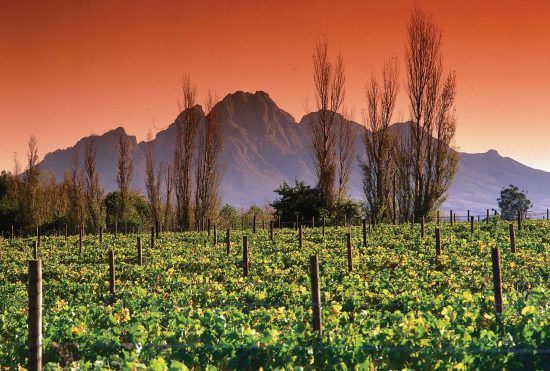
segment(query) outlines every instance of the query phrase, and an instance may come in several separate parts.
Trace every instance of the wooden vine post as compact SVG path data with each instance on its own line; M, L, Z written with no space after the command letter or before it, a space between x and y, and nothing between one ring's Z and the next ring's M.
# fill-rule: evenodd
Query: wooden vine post
M450 224L452 228L453 225L453 212L454 211L450 210Z
M38 241L35 240L34 247L33 255L33 259L36 260L38 259L38 251L39 247L38 245Z
M421 238L424 238L425 234L425 220L423 215L421 218Z
M102 243L103 241L103 228L102 224L99 228L99 242Z
M366 227L366 220L364 217L362 220L362 246L365 247L367 246L366 241L367 230Z
M215 223L213 226L213 240L214 246L217 246L218 242L217 227ZM210 222L210 219L209 220Z
M469 218L470 222L470 233L473 234L474 232L474 216L472 216Z
M256 216L254 213L253 218L253 233L256 234Z
M436 254L438 257L441 256L442 252L441 235L440 228L436 228L435 231L436 249Z
M489 217L490 219L489 209L486 209L486 224L489 224Z
M492 248L492 264L493 278L494 294L495 310L497 314L501 314L503 310L502 293L502 282L501 273L500 258L500 254L498 248Z
M522 227L522 215L521 210L518 210L517 216L518 230L519 231L521 231Z
M324 238L325 235L325 219L326 218L322 217L322 234Z
M109 280L110 294L113 299L116 291L115 284L115 263L114 252L111 248L109 251Z
M82 244L83 238L83 232L82 225L79 230L79 253L82 254L83 250Z
M509 227L510 246L510 248L512 253L516 253L516 242L515 235L514 224L510 222Z
M228 256L230 253L230 229L231 228L227 227L226 232L226 252Z
M243 236L243 277L248 277L249 273L249 257L248 244L248 240L247 236Z
M29 301L28 306L28 347L29 351L28 358L28 369L31 371L35 371L42 370L42 271L41 260L35 260L29 260L28 271L29 286L28 289L28 297Z
M270 241L273 241L274 239L273 232L274 234L273 228L274 230L274 225L273 227L274 222L272 219L270 222L269 237Z
M141 266L143 264L142 253L142 248L141 239L138 235L137 240L137 264Z
M351 240L351 233L347 233L347 253L348 267L348 271L351 272L353 271L353 259L352 261L353 256Z
M318 332L319 335L322 335L322 326L321 303L321 298L319 278L319 269L318 256L314 255L310 257L310 267L311 289L312 301L313 323L312 323L314 331Z
M153 249L155 245L155 227L153 227L155 226L151 227L151 231L150 244L150 248Z
M298 239L299 245L299 249L301 250L303 246L303 234L302 225L299 225Z

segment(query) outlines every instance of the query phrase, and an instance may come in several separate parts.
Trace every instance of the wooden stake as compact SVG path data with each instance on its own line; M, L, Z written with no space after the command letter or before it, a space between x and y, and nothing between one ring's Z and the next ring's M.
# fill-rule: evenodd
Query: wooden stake
M421 238L424 238L425 234L425 225L424 216L422 216L421 219Z
M109 277L110 293L113 298L116 290L115 285L115 263L114 252L113 250L109 250L109 265L110 273Z
M516 253L516 241L515 237L514 224L510 222L509 227L510 244L510 248L512 253Z
M151 227L151 231L150 244L150 248L153 249L155 245L155 227Z
M299 225L299 231L298 235L299 245L299 249L302 250L303 244L303 236L302 225Z
M472 216L469 218L470 222L470 233L473 234L474 232L474 216Z
M347 233L347 251L348 267L348 271L351 272L353 271L352 251L351 238L351 233Z
M362 243L363 247L365 247L367 246L366 241L367 232L366 225L366 220L364 217L362 220Z
M214 246L217 246L218 242L217 227L215 223L213 226L213 240ZM210 224L210 218L209 220L209 226ZM209 229L210 231L210 226Z
M226 252L228 256L230 253L230 229L231 228L227 227L226 232Z
M272 219L270 222L269 237L270 241L273 241L274 239L274 234L273 236L274 230L273 232L274 227L273 225L274 223Z
M29 280L28 295L29 302L28 313L28 345L29 349L28 360L28 369L31 371L35 371L42 370L42 273L41 260L29 260L28 271Z
M256 216L254 213L253 218L253 233L256 234Z
M319 335L322 335L322 325L321 302L321 298L319 278L319 267L318 258L317 254L310 257L310 269L311 287L312 303L313 319L313 323L312 323L314 331L317 331Z
M436 228L435 230L436 248L436 254L437 256L441 256L442 250L441 239L441 235L440 228Z
M141 266L143 264L142 253L142 248L141 239L138 235L137 240L137 264Z
M38 259L38 250L39 246L38 245L38 241L35 240L33 255L33 259L36 260Z
M249 273L249 263L248 244L248 240L247 236L243 236L243 275L244 277L248 277Z
M492 248L492 265L493 275L494 293L495 309L497 314L501 314L503 310L502 293L502 282L501 275L500 256L498 248Z

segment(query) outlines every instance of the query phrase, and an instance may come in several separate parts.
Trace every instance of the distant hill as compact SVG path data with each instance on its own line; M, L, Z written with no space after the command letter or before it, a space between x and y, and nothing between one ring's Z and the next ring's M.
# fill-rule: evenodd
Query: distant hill
M218 116L224 132L224 148L221 161L225 170L221 186L223 202L239 206L248 206L252 204L262 204L272 201L276 195L272 192L284 181L293 182L296 177L312 184L315 178L310 146L310 131L307 123L309 114L297 122L290 114L279 108L266 92L251 93L239 91L228 95L217 104ZM528 197L534 202L534 209L545 210L550 204L550 173L528 167L512 159L500 156L495 150L484 153L474 154L460 153L460 165L444 206L445 209L482 211L488 208L496 208L496 199L502 187L513 184L528 191ZM121 132L127 135L122 128L118 128L96 137L98 151L97 166L102 184L108 192L116 189L117 136ZM69 168L75 152L81 159L85 142L91 137L87 137L78 141L74 146L47 154L40 165L42 169L52 170L61 181L65 169ZM166 164L172 162L175 140L175 126L173 122L164 130L159 132L153 140L155 162ZM144 190L144 153L147 142L137 143L135 136L129 136L134 166L133 188ZM350 184L350 195L356 199L363 199L361 175L355 158ZM353 122L356 141L356 158L365 155L362 139L363 126ZM201 116L201 124L205 123L202 107L197 106ZM407 124L396 124L396 130L403 130Z

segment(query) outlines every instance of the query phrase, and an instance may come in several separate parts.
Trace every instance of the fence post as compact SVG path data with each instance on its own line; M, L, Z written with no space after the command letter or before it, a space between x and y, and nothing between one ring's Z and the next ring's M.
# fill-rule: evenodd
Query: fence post
M248 244L248 240L247 236L243 236L243 275L244 277L248 277L249 273L249 263Z
M352 251L351 238L351 233L347 233L347 251L348 267L348 271L351 272L353 271Z
M11 225L11 239L14 239L14 227L15 226Z
M141 266L143 262L142 257L142 248L141 239L138 235L137 240L137 264Z
M470 233L473 234L474 232L474 216L472 216L468 219L470 219Z
M155 233L155 239L159 239L160 229L160 225L159 221L157 221L154 223Z
M436 254L437 256L441 256L442 250L441 239L441 235L440 228L436 228L435 230L436 248Z
M325 217L322 217L322 234L324 238L325 235Z
M486 224L489 224L489 217L490 219L489 209L486 209Z
M119 222L115 221L115 225L114 228L115 226L114 234L116 238L118 234L118 223Z
M362 220L362 243L363 247L366 247L366 233L367 235L366 226L366 220L364 217Z
M103 241L103 227L101 224L99 231L99 242L102 243Z
M423 215L421 218L421 238L424 238L425 234L425 220Z
M452 228L453 225L453 212L451 209L450 214L450 224Z
M546 220L549 220L550 212L550 211L548 208L546 211Z
M207 220L207 235L210 236L211 234L211 220L209 217Z
M270 220L270 224L269 237L270 241L273 241L273 231L274 227L273 224L274 224L273 220Z
M227 227L227 229L225 231L225 245L227 253L228 256L231 251L231 233L229 227Z
M282 216L278 215L278 228L281 229L281 217Z
M109 250L109 271L110 269L109 281L110 291L111 297L114 297L116 288L115 287L115 267L114 252L111 248L111 250Z
M467 221L470 221L470 210L467 210Z
M36 260L38 259L38 241L35 240L34 247L33 255L33 259Z
M253 233L256 234L256 216L254 213L253 218Z
M514 227L513 223L510 223L509 226L510 245L511 251L512 253L516 253L516 243Z
M318 256L314 255L310 257L310 267L311 289L312 301L313 323L313 327L314 331L317 331L319 335L322 335L322 327L321 304L321 298L319 278L319 269Z
M299 245L299 249L301 250L303 246L303 236L302 225L299 225L299 231L298 235Z
M151 227L151 233L150 244L150 248L153 249L155 244L155 227L153 227L155 226Z
M42 370L42 273L41 260L35 260L29 260L28 271L29 280L28 295L29 302L28 315L28 345L29 349L28 360L28 369L32 371Z
M311 227L314 228L315 226L315 218L316 217L312 216Z
M498 248L492 248L492 265L493 277L494 291L495 309L497 314L501 314L503 310L502 295L502 282L501 275L500 256Z
M521 210L518 210L517 217L518 227L518 231L521 231L522 227L522 215Z

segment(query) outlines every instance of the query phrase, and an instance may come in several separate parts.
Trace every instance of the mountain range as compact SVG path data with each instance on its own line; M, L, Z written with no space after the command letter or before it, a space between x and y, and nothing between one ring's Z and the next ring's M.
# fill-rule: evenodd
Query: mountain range
M242 207L254 204L260 205L273 201L276 195L273 191L285 181L292 183L297 178L311 184L315 182L314 166L310 149L310 132L308 121L313 113L306 115L298 122L288 113L283 110L263 91L253 93L238 91L224 97L215 107L224 133L224 145L221 161L224 172L220 190L223 202ZM442 209L459 211L470 210L481 213L486 209L498 207L496 200L502 187L513 184L528 192L528 198L534 203L534 210L546 210L550 205L550 173L528 167L510 158L501 156L494 149L483 153L460 153L459 168ZM97 154L97 167L103 187L108 192L116 189L116 170L118 135L127 135L130 141L134 168L132 187L143 192L145 174L144 157L147 141L138 142L135 136L129 135L120 127L96 136ZM91 137L81 138L74 146L48 153L40 164L41 169L54 172L59 182L63 179L64 170L70 168L75 153L81 160L85 144ZM153 139L153 156L157 165L167 164L172 161L175 143L175 123L171 123L166 129L159 131ZM364 126L353 122L356 150L350 182L350 196L358 201L363 199L361 176L357 158L365 155L362 138ZM199 107L202 125L204 122L204 111Z

